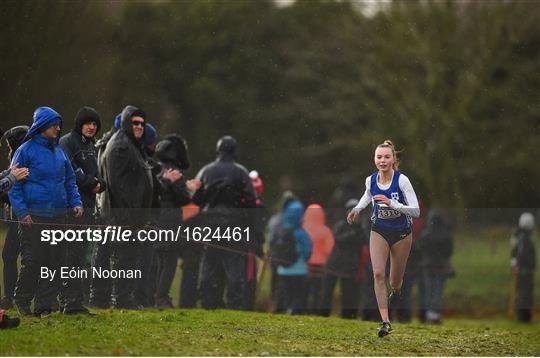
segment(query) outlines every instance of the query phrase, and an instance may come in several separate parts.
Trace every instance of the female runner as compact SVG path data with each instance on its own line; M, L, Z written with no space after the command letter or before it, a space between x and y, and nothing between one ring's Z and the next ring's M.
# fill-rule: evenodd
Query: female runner
M397 170L399 163L393 143L389 140L385 140L383 144L378 145L375 151L374 161L378 171L367 177L365 182L366 190L356 207L347 216L348 223L352 224L357 218L360 212L371 203L373 204L372 223L370 235L370 254L374 277L374 289L382 322L378 332L378 337L385 337L392 329L389 319L389 305L395 304L400 298L404 273L412 242L412 217L419 217L420 213L418 201L413 188L408 178ZM386 276L386 264L390 255L390 296L387 295Z

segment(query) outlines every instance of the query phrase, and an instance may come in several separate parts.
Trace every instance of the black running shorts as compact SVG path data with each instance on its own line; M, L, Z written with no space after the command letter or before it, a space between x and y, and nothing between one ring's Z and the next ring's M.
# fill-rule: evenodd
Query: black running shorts
M383 229L374 225L372 225L371 230L377 233L383 237L387 242L390 247L392 246L399 241L405 239L412 232L410 227L404 231L396 231L385 229Z

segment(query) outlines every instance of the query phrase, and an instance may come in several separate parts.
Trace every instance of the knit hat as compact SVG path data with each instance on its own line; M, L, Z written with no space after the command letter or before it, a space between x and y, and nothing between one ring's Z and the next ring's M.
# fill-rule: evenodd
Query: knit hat
M88 106L83 106L85 107L80 108L76 115L75 120L75 130L80 133L82 132L82 127L83 125L91 122L95 122L97 126L96 135L99 131L101 126L101 122L100 117L97 111L93 108Z

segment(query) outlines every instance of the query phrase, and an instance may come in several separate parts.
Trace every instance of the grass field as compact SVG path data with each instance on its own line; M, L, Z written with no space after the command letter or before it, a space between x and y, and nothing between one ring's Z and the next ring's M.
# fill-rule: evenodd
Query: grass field
M457 272L455 277L448 280L445 291L445 308L446 314L465 318L478 317L504 317L506 313L512 278L509 265L510 255L509 237L511 232L510 228L501 227L477 232L469 231L465 233L459 232L455 233L455 252L451 260ZM268 271L263 280L257 300L256 307L258 311L266 311L269 306L270 288L270 275ZM179 265L171 291L174 304L178 305L179 289L179 284L182 272ZM535 310L540 316L540 271L535 276ZM0 247L3 247L5 231L0 227ZM540 252L540 243L537 236L536 240L537 253ZM339 299L335 299L335 313L339 308ZM4 267L0 264L0 276Z
M45 319L24 318L20 328L0 332L0 356L13 355L252 355L366 355L379 356L383 355L488 356L540 356L539 294L540 274L536 274L536 323L531 325L516 324L505 318L511 279L509 271L509 248L506 230L463 234L456 237L455 254L452 260L458 275L449 281L445 294L445 306L448 314L442 326L429 326L418 324L394 324L395 331L383 340L376 337L376 323L344 320L334 317L288 316L220 310L214 311L176 309L163 311L151 310L140 312L96 310L96 316L68 317L56 313ZM257 305L261 311L267 307L269 291L268 274L263 283ZM177 304L179 275L176 276L172 293ZM0 239L4 236L0 229Z
M452 258L452 262L457 272L455 277L447 281L445 293L445 307L448 312L459 316L476 317L492 317L496 315L503 315L507 308L512 282L512 277L510 269L510 245L509 240L511 229L502 227L475 232L455 233L455 252ZM535 279L535 294L536 312L540 314L540 272L536 272ZM536 236L537 257L540 250L540 242Z
M107 310L99 310L94 317L67 317L56 314L43 319L25 318L19 329L2 331L0 335L0 355L83 355L246 355L255 356L278 355L312 355L335 356L367 355L374 356L389 355L500 356L505 355L540 356L540 331L537 326L523 325L498 320L482 321L456 319L448 320L443 326L428 326L416 324L395 324L395 331L389 336L381 339L376 336L376 324L367 322L305 316L289 316L219 310L215 311L185 310L130 312Z

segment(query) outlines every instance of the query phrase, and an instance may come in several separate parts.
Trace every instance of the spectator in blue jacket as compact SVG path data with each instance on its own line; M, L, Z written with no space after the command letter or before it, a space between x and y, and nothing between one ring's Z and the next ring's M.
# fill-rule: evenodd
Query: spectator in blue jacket
M277 270L278 277L276 297L277 299L275 310L278 313L301 314L306 312L307 298L307 284L308 270L307 261L311 255L312 249L312 243L310 238L306 231L302 228L302 223L304 212L304 205L299 201L296 200L289 203L284 209L282 219L282 225L284 230L294 230L295 245L297 256L297 260L292 264L287 266L283 265L278 265Z
M30 309L31 300L35 297L34 314L38 316L48 315L58 306L57 297L59 289L59 269L63 256L62 245L52 245L41 241L41 229L54 229L57 224L63 223L68 209L72 209L76 217L80 217L83 211L81 199L77 188L75 176L69 160L58 144L62 123L61 116L50 107L38 107L34 113L33 123L25 138L25 143L18 148L13 157L12 166L27 167L30 173L26 180L16 182L8 196L14 212L20 222L22 243L21 252L21 269L15 293L15 302L21 314L28 315L32 313ZM42 277L43 269L57 270L55 276Z

